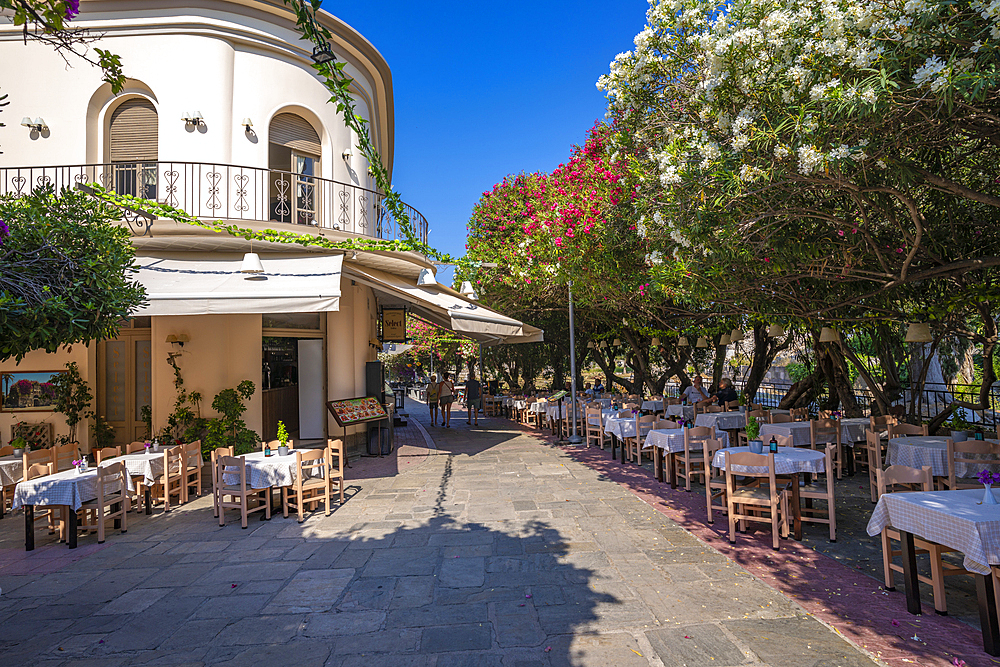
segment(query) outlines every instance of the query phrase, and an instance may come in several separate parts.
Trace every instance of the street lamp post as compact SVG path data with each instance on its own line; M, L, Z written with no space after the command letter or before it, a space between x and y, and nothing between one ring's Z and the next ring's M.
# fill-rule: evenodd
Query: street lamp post
M574 316L574 312L572 292L572 281L568 281L569 301L569 324L570 346L571 393L571 434L568 440L570 444L577 445L583 442L577 431L577 416L576 381L577 377L576 372L575 345Z

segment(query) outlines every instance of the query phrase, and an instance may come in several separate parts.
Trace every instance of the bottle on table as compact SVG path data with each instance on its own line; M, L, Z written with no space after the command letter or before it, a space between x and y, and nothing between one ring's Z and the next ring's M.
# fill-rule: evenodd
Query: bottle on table
M778 449L778 446L776 438L773 434L769 444L769 452L773 453L777 453Z
M273 454L272 453L269 443L265 443L264 450L264 455L265 457L269 457Z

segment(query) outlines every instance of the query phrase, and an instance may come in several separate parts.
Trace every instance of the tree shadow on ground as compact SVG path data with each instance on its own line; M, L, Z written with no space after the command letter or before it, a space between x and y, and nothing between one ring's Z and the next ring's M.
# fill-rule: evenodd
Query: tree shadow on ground
M996 664L982 649L982 639L978 630L951 618L935 615L929 590L925 590L922 599L925 614L914 616L907 613L902 588L892 593L883 590L883 582L811 548L822 537L828 538L826 525L806 524L803 530L812 533L810 540L781 539L779 552L772 551L769 524L755 524L745 533L737 533L736 545L729 544L728 519L724 513L715 512L713 525L708 523L704 485L693 484L690 493L655 480L651 461L640 465L611 458L610 451L597 448L561 446L549 440L544 445L566 451L575 460L598 472L602 480L622 484L697 537L819 617L857 645L865 647L882 658L904 657L923 665L952 665L955 658L964 659L971 666ZM839 540L879 540L863 535L841 534L838 527Z

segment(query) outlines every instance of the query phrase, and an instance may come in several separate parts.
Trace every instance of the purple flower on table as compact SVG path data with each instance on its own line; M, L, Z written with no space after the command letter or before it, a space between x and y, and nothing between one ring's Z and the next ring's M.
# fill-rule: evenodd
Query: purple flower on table
M980 483L992 485L993 484L1000 484L1000 472L994 473L985 468L984 470L980 471L977 477Z
M67 20L71 20L77 16L80 12L80 0L65 0L65 16Z

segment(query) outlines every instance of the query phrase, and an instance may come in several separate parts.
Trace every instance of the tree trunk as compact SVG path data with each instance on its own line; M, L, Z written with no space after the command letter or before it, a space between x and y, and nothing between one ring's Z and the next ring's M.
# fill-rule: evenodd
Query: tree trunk
M755 325L753 331L754 349L750 369L745 383L743 392L748 404L753 402L765 375L766 375L778 353L789 348L793 339L793 335L790 331L783 342L777 344L767 336L767 325Z
M787 409L807 407L813 402L820 393L822 389L824 375L821 369L817 367L808 377L794 383L786 394L781 400L778 407L781 409Z
M713 361L712 374L712 380L709 388L710 394L718 391L719 385L724 373L727 348L718 344L722 335L718 334L713 338L715 353Z
M861 411L856 398L845 359L838 344L817 343L815 347L819 366L825 374L829 388L828 399L822 408L835 411L839 406L846 417L861 417Z

